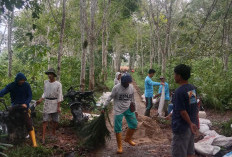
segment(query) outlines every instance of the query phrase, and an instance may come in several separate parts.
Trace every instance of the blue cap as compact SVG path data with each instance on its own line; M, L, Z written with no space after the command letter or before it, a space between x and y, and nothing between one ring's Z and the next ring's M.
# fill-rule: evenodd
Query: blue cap
M132 82L132 78L130 74L126 73L123 75L122 75L121 79L121 83L131 83Z

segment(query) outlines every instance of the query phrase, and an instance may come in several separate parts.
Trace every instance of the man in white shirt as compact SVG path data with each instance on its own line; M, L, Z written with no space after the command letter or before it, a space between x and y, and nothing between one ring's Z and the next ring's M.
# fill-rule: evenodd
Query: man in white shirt
M57 81L56 80L56 76L57 76L54 69L52 68L51 68L44 74L48 75L49 80L46 80L44 83L44 92L41 98L37 101L37 105L41 103L44 99L43 116L43 129L42 142L45 143L45 138L46 130L48 123L49 120L52 119L52 126L53 126L52 130L52 134L55 135L55 133L59 120L59 113L61 112L60 105L63 100L62 87L61 83Z

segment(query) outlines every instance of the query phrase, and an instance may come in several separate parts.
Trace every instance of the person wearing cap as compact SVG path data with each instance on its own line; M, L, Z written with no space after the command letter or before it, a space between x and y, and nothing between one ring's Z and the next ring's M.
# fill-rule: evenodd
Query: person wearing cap
M56 130L59 120L59 114L61 111L60 107L61 103L63 100L62 88L62 84L60 82L56 81L56 75L57 77L55 70L52 68L45 72L46 76L47 74L49 79L44 82L44 92L41 98L37 101L37 105L41 103L44 99L43 116L43 130L42 139L43 145L45 142L45 138L46 130L48 123L51 117L52 123L52 127L53 125L52 131L53 137L55 134Z
M11 108L10 114L12 113L13 115L15 109L18 107L22 107L27 109L26 112L23 112L24 115L23 115L25 122L25 124L31 138L33 145L33 147L37 147L34 128L32 122L32 120L29 113L30 113L29 104L31 102L32 98L32 93L30 85L27 81L27 79L23 73L18 73L15 78L15 81L9 84L3 89L0 92L0 97L2 97L7 94L10 93L12 109Z
M160 78L161 84L162 82L165 86L164 91L165 89L165 101L164 103L163 114L164 112L166 117L168 114L168 106L170 99L169 85L166 81L165 83L165 77L161 76ZM161 96L162 91L163 87L162 83L159 87L158 95L157 95L153 98L156 98L160 96Z
M109 104L112 99L114 99L114 130L116 134L117 143L118 147L117 153L121 154L123 152L122 143L122 123L123 117L125 117L128 124L128 129L126 135L126 137L124 141L128 143L132 146L136 146L135 142L132 141L132 137L134 133L138 123L137 120L137 115L135 102L134 95L134 89L132 84L131 86L132 79L131 75L127 73L128 74L124 74L121 78L121 83L113 87L112 92L111 94L103 105L103 109L104 108Z
M121 73L119 72L117 72L115 76L114 83L114 85L116 85L120 83L121 79Z
M152 77L153 77L156 71L153 69L151 69L148 71L148 75L145 79L145 92L146 106L146 110L144 115L150 117L150 111L153 105L152 103L153 91L153 86L160 86L162 84L164 85L164 83L162 83L152 81Z

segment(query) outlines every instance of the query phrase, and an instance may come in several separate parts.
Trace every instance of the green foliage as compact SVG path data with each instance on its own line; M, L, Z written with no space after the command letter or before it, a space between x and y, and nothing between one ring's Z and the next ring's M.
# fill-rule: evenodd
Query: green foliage
M8 155L1 151L6 151L9 147L13 147L13 145L8 144L0 143L0 156L8 157ZM1 137L3 135L0 135L0 139Z
M200 60L190 59L183 60L183 59L179 57L175 57L170 59L167 64L166 77L166 82L169 83L169 89L175 89L179 87L174 80L174 68L179 64L183 63L192 66L192 73L189 82L197 87L197 91L203 100L203 104L207 107L215 109L224 110L232 110L232 96L231 98L232 92L231 90L232 86L232 80L231 78L232 70L224 71L222 70L223 64L221 60L217 58L213 58L203 57ZM142 73L141 68L135 70L135 73L133 74L133 78L142 91L144 91L144 80L147 74L148 66L145 66L143 76ZM155 64L154 64L153 68L157 71L152 80L159 82L159 77L161 74L161 67ZM154 87L154 92L158 91L158 87ZM229 67L232 64L230 63Z
M44 157L53 156L53 154L51 150L46 148L42 146L40 146L36 148L34 148L30 146L22 145L24 146L18 146L13 149L12 148L9 152L8 150L8 157L33 157L31 156L36 157Z
M83 146L88 147L86 148L94 149L97 147L99 147L105 144L106 140L110 138L110 132L107 127L106 124L106 116L108 116L108 111L106 114L102 113L99 117L95 118L91 121L86 124L85 125L82 129L81 128L80 134L83 138L84 141Z
M223 135L229 137L231 137L232 135L232 128L231 130L232 119L226 122L224 122L220 124L221 126L221 130Z

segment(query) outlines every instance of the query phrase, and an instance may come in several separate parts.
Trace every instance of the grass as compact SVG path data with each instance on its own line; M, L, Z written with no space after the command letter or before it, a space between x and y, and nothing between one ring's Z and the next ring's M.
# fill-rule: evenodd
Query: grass
M224 122L220 124L221 126L221 133L226 136L229 137L231 137L232 135L232 130L231 126L232 122L232 119L226 122Z
M109 88L110 92L114 86L114 78L108 78L106 82L105 81L105 85Z
M11 149L7 152L8 156L9 157L43 157L54 156L53 153L54 152L50 149L48 149L42 146L40 146L36 148L30 147L32 146L20 145L22 146L17 146L12 149Z

